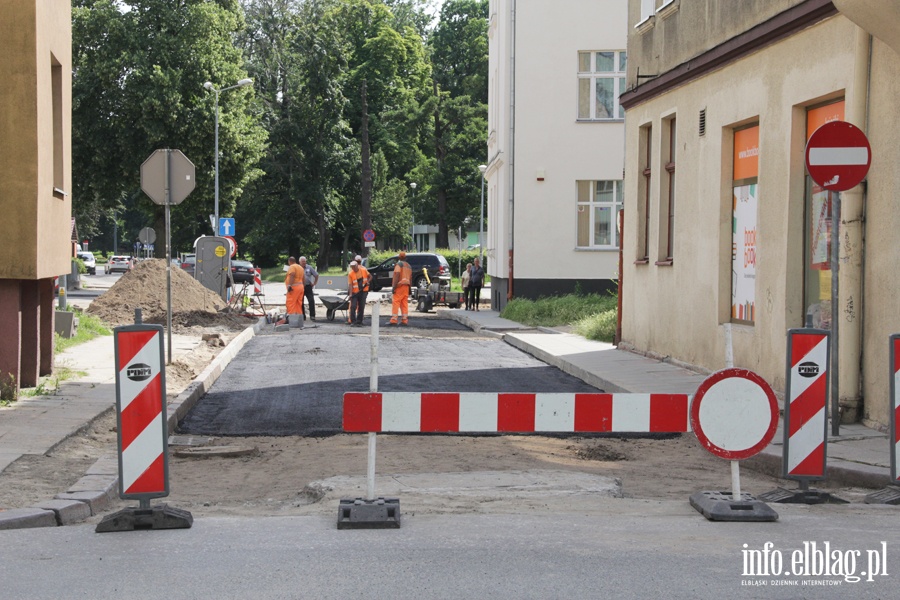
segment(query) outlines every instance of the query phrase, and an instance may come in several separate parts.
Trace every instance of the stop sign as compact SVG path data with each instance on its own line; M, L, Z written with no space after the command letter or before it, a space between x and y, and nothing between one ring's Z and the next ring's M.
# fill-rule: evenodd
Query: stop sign
M848 190L856 186L865 178L871 163L871 149L866 136L860 129L850 123L842 121L832 121L818 128L809 139L806 150L806 165L811 178L826 190L840 192Z

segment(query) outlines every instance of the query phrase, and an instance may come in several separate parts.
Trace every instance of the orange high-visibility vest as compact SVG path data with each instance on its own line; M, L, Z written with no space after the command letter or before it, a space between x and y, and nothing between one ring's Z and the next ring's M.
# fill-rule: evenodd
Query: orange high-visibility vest
M412 277L411 266L406 261L398 261L394 269L394 285L411 285Z

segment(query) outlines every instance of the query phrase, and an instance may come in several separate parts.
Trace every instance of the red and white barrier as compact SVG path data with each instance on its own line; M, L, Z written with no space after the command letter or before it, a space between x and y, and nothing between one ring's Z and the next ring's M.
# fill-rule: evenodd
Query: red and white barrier
M829 332L824 330L804 329L791 329L788 333L785 416L783 473L786 479L824 479L826 470L827 412L829 349Z
M344 394L343 413L343 430L349 432L405 432L476 433L499 432L504 433L561 432L690 432L689 412L690 396L684 394L531 393L481 393L349 392Z
M261 268L256 268L254 275L254 294L262 294L261 272Z
M165 417L165 383L162 341L163 327L156 325L135 325L115 329L116 381L118 418L119 482L120 498L154 498L168 495L168 472L166 452L167 432Z
M890 337L890 363L891 371L890 390L891 394L890 403L890 431L891 435L890 440L891 448L890 452L891 476L893 483L900 482L900 334L895 334Z

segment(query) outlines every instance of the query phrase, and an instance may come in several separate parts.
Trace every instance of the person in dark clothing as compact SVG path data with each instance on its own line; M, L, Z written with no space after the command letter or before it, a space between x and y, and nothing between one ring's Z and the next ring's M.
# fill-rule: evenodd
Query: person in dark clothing
M315 310L315 300L313 288L317 283L319 275L315 268L307 264L307 257L300 256L299 263L304 272L304 295L309 307L309 316L312 321L316 321Z
M473 266L470 274L469 283L469 288L470 300L469 302L470 310L479 311L480 295L484 282L485 274L483 269L480 264L480 261L477 257L473 262Z

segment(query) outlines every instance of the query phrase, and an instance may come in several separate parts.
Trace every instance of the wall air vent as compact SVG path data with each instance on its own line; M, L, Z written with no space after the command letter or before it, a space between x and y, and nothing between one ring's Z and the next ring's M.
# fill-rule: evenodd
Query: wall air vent
M701 137L705 136L706 128L706 108L700 110L699 115L699 136Z

